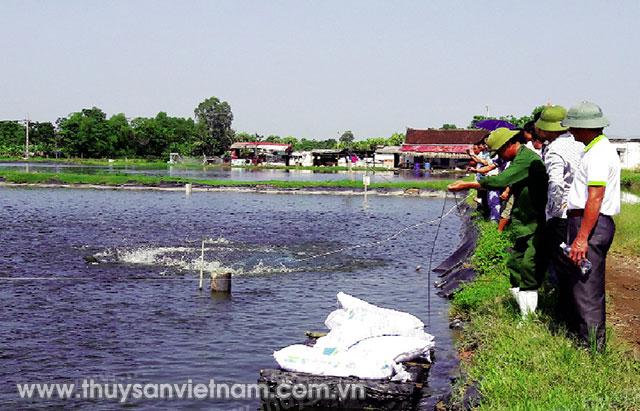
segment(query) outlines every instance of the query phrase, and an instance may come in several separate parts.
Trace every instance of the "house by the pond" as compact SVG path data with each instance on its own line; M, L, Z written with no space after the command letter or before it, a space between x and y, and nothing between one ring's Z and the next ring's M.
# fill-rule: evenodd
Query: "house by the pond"
M386 146L376 149L374 155L374 166L377 167L392 169L399 168L401 163L401 158L402 154L401 146Z
M467 152L471 145L479 141L487 135L487 131L478 129L417 129L407 128L405 143L400 147L401 154L400 167L407 168L421 168L428 163L431 168L445 168L450 169L466 167L469 162Z
M609 137L610 141L615 148L620 158L622 168L631 169L640 167L640 137Z
M256 165L260 164L275 165L288 165L293 147L289 144L285 144L265 142L237 142L232 144L230 148L232 165Z
M346 163L349 154L347 150L333 149L315 149L311 151L312 165L315 166L326 166L328 167L341 165Z

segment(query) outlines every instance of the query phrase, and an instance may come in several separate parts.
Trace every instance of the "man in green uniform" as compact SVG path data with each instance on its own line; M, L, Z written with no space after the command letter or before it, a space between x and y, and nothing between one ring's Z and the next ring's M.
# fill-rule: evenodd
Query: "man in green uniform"
M482 188L489 189L503 189L510 186L514 199L512 214L512 230L516 237L512 252L507 263L510 272L511 292L518 303L523 316L534 312L537 307L538 297L537 291L544 279L547 265L543 235L545 224L545 214L548 179L544 164L537 154L525 146L521 131L498 128L489 135L487 142L490 150L512 164L499 175L486 177L480 182L457 181L448 186L449 191L457 191Z

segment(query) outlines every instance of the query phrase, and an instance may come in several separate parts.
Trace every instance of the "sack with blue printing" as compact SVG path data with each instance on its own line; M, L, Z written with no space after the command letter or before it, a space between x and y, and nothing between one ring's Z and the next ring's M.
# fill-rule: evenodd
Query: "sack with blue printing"
M338 298L341 308L331 313L325 323L331 330L326 336L319 338L314 346L294 345L282 349L274 353L275 360L284 370L331 376L352 376L365 379L380 379L392 377L395 373L402 380L406 380L407 374L399 363L421 357L428 358L430 349L434 346L434 337L424 331L424 324L415 316L399 311L381 308L340 292Z

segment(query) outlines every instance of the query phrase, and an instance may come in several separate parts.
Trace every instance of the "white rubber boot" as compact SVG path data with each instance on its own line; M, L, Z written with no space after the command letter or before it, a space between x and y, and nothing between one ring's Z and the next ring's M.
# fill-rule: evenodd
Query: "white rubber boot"
M531 314L534 314L537 307L538 301L538 294L537 290L532 290L528 291L519 291L519 297L518 302L523 319L524 318Z

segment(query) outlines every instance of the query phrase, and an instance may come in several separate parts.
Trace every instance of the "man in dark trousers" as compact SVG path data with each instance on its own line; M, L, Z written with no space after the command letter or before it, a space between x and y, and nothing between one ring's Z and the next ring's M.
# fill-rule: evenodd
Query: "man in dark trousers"
M548 143L542 151L542 158L546 168L549 179L546 215L546 243L548 248L550 261L549 270L559 289L559 295L557 309L557 316L566 321L571 321L566 316L573 311L571 284L567 275L557 275L566 270L567 263L572 267L573 263L567 259L560 247L561 243L567 243L567 201L570 188L576 171L583 153L584 145L575 141L574 137L568 132L568 127L561 126L561 121L565 119L567 111L563 106L546 106L540 117L535 124L536 134Z
M505 161L511 161L511 165L498 175L486 177L478 182L457 181L448 186L449 191L457 191L482 188L489 189L504 189L511 186L511 192L514 197L514 203L511 216L512 220L512 229L516 238L512 252L507 263L510 272L511 292L518 303L523 317L536 311L538 300L538 289L543 282L547 264L544 242L545 212L547 197L547 183L548 179L544 164L537 154L525 146L521 131L498 128L489 135L487 142L489 149Z
M603 128L609 125L599 106L589 102L582 102L570 109L562 125L568 127L575 139L585 144L584 153L575 174L568 198L568 243L571 247L569 256L577 266L585 259L591 261L592 269L584 274L579 268L570 269L565 273L571 282L573 291L574 319L568 325L577 333L583 343L600 351L604 350L606 342L605 319L605 275L606 257L615 233L615 225L612 217L620 212L620 161L616 150L603 133Z

